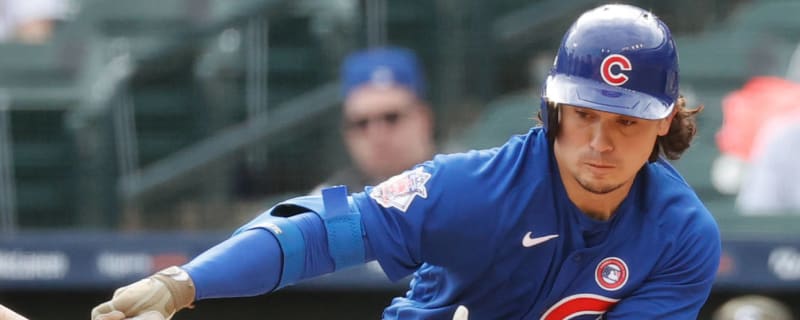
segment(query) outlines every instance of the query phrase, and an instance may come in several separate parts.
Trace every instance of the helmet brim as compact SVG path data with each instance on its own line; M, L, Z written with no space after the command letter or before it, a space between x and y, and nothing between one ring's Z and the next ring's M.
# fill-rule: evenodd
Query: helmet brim
M666 101L650 95L622 87L613 86L579 77L557 74L548 76L545 88L544 96L548 101L560 104L565 104L649 120L657 120L665 118L673 111L674 101Z

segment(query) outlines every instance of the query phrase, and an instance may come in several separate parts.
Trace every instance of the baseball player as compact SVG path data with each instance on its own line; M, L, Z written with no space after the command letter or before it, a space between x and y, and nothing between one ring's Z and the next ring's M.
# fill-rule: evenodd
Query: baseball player
M540 114L543 124L497 148L436 157L361 193L348 195L342 187L323 190L321 197L301 197L282 202L235 232L233 236L180 267L172 267L117 291L111 299L92 310L92 320L125 319L156 310L165 319L199 299L261 295L305 279L376 259L390 279L397 280L414 273L407 295L394 299L384 312L382 319L694 319L710 292L720 256L720 237L715 221L690 187L665 159L676 159L687 149L695 131L694 116L700 109L688 109L678 91L678 62L676 48L667 26L649 11L626 5L605 5L582 14L566 33L542 93Z

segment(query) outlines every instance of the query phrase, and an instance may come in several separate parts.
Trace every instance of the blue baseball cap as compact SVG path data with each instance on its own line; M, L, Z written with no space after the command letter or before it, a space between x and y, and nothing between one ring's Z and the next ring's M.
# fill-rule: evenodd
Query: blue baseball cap
M399 85L407 88L420 98L425 98L425 84L419 63L415 54L407 49L391 47L364 50L352 53L346 58L341 70L342 93L345 97L358 87L366 84L382 86L388 86Z

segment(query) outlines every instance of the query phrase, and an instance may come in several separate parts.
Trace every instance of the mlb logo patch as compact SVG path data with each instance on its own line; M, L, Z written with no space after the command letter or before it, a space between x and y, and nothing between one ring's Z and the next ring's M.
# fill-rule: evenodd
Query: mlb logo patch
M595 272L595 279L598 285L602 288L609 291L615 291L623 287L627 282L629 273L627 265L622 259L615 257L610 257L602 260L598 265Z
M416 197L427 198L426 182L430 179L431 174L423 171L422 167L417 167L416 169L408 171L391 178L372 189L370 193L370 197L377 201L379 204L385 208L393 207L403 212L405 212Z

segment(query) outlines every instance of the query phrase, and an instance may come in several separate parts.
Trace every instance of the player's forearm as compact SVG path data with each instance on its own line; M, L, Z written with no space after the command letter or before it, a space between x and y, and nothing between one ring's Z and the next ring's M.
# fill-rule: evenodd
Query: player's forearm
M361 216L357 208L349 200L343 189L333 189L333 191L323 191L323 197L302 197L288 200L270 209L239 229L233 236L195 258L181 268L171 267L161 271L154 275L117 290L111 300L100 304L92 310L92 320L119 320L154 312L167 319L176 312L191 305L196 300L211 298L251 296L273 291L301 280L371 260L372 253L362 226Z
M252 229L235 235L203 253L182 267L191 277L195 285L195 300L211 298L250 296L266 293L274 289L280 278L282 259L280 247L277 241L271 233L262 229Z
M92 320L120 320L154 311L163 318L169 319L174 313L191 305L194 301L211 298L252 296L275 290L279 285L288 283L282 279L285 269L283 265L285 253L273 230L258 227L244 229L198 256L181 268L171 267L152 276L117 290L111 300L95 307L92 312ZM292 283L297 280L332 271L334 264L323 248L327 248L324 237L314 236L311 232L324 233L323 222L313 213L305 213L289 218L279 218L285 220L279 223L288 229L289 223L298 232L296 236L302 239L308 239L303 251L294 252L303 256L289 257L303 260L298 270L291 270Z
M261 228L257 228L244 231L215 246L183 266L194 282L196 289L196 300L211 298L253 296L275 290L282 277L283 263L283 252L279 242L271 232ZM334 263L329 252L325 226L319 216L309 212L287 218L300 230L305 241L304 267L298 280L310 278L335 271ZM371 250L366 249L368 261L372 255Z

